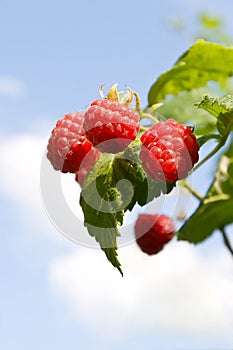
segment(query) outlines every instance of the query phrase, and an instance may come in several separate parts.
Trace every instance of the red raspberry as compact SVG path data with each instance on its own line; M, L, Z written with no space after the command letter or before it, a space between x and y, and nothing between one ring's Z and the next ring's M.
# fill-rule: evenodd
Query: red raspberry
M80 165L83 159L93 148L93 146L86 138L84 130L82 126L83 124L84 113L81 112L77 112L72 114L67 114L60 120L56 123L56 127L52 130L50 138L48 142L47 151L47 157L50 161L55 170L59 170L64 173L68 172L75 173L79 170Z
M83 125L86 132L86 136L90 142L100 150L109 153L117 153L124 150L129 145L131 141L135 139L140 127L139 122L139 114L135 110L116 101L105 98L106 99L93 101L90 108L86 111L84 123Z
M149 176L157 181L165 182L173 182L186 177L193 166L199 159L198 151L199 147L197 140L190 127L179 123L172 119L168 119L166 122L159 122L143 133L141 137L142 147L140 154L140 158L142 161L142 165L144 169Z
M143 252L147 253L148 255L152 255L157 253L163 249L164 245L170 241L173 238L175 229L174 225L171 219L167 216L163 215L158 215L143 214L139 215L135 225L135 231L136 241L139 246Z

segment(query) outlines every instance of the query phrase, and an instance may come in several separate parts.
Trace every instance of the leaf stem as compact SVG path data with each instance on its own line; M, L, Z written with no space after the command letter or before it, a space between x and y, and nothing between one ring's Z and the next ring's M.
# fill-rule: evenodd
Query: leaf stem
M140 131L145 131L149 129L140 125Z
M220 142L217 145L208 155L204 158L194 167L192 171L195 171L196 170L208 160L218 152L222 147L225 143L225 138L221 138Z
M224 243L231 254L233 257L233 248L231 246L230 242L224 229L225 228L221 228L220 230L222 234L224 242Z
M196 198L200 201L204 200L203 199L203 198L196 190L191 187L187 181L183 180L182 180L180 184L184 187Z
M141 111L140 115L141 119L146 118L150 119L155 123L157 123L159 120L155 117L152 115L148 113L143 112Z

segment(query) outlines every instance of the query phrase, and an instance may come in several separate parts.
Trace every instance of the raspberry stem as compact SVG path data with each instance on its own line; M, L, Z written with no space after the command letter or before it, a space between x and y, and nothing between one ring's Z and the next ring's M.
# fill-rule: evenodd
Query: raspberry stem
M146 118L150 119L155 123L159 122L159 121L153 114L145 112L140 109L136 111L138 111L139 112L141 119ZM153 105L148 109L151 110L153 112L154 112L164 104L162 103L158 103Z
M224 229L225 228L221 228L220 230L222 234L224 242L224 243L228 249L232 256L233 256L233 248L232 248L229 240Z
M135 96L136 102L135 108L139 115L140 115L140 119L146 118L151 119L154 123L158 123L158 119L153 116L152 114L144 112L141 107L141 101L139 96L137 92L136 91L132 91L132 94ZM149 109L152 109L154 111L162 105L162 103L158 103L154 105Z
M147 131L149 129L146 127L144 127L140 125L140 131Z
M139 113L140 117L140 119L147 118L151 119L154 123L157 123L158 121L159 120L155 118L155 117L148 113L144 112L143 111L141 108L141 103L139 95L136 91L132 91L132 93L135 97L136 102L135 107L136 111ZM157 109L159 107L163 104L156 104L158 105ZM152 110L154 111L156 108L154 109Z
M132 91L132 93L135 97L136 101L136 103L135 107L138 112L139 112L143 111L141 109L141 103L139 95L136 91Z
M200 201L203 201L203 197L194 189L190 185L186 180L183 180L178 183L185 188L196 198Z
M219 142L215 148L204 158L194 167L192 171L195 171L196 170L207 161L218 152L225 143L225 137L224 137L222 138L221 138Z
M159 121L157 118L148 113L146 113L142 111L140 114L139 112L141 119L146 118L151 119L154 123L158 123Z

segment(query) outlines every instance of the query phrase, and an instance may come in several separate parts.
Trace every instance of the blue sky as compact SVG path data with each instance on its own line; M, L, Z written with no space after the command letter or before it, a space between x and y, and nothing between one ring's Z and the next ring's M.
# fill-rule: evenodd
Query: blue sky
M228 33L233 34L231 1L192 1L174 0L134 2L121 0L113 3L106 1L91 2L73 1L60 2L43 0L39 2L2 0L0 6L0 31L1 49L0 84L0 110L1 122L0 137L1 167L0 176L1 214L0 295L0 348L6 350L25 349L43 350L52 349L149 349L231 349L233 344L233 301L232 260L217 234L202 245L196 247L183 243L172 242L160 255L150 258L140 253L135 244L128 245L119 251L125 274L124 280L111 266L99 250L86 248L67 239L54 227L46 213L40 192L40 168L48 137L57 119L67 113L85 108L93 99L97 98L99 85L104 82L107 88L117 82L122 87L127 85L138 91L144 105L150 87L160 73L169 68L192 43L192 35L195 31L197 12L208 10L214 14L223 15ZM74 207L78 202L78 187L67 174L63 181L65 197ZM169 20L177 15L184 19L188 30L179 34L169 26Z

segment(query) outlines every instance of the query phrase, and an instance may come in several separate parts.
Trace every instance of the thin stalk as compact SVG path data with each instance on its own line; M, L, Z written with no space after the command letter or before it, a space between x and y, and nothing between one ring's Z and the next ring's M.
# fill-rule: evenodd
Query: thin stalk
M146 118L150 119L155 123L157 123L159 120L155 117L148 113L142 112L142 110L140 114L139 112L141 119Z
M226 141L221 140L213 150L203 159L193 168L192 172L196 170L208 160L213 156L221 149L225 142Z
M204 200L203 199L203 197L194 189L189 185L189 183L184 180L181 183L181 185L187 189L192 195L200 201Z
M148 128L141 126L140 127L140 131L144 131L148 130Z
M231 246L230 242L224 229L225 228L220 229L221 232L223 237L224 243L231 254L233 257L233 248Z

